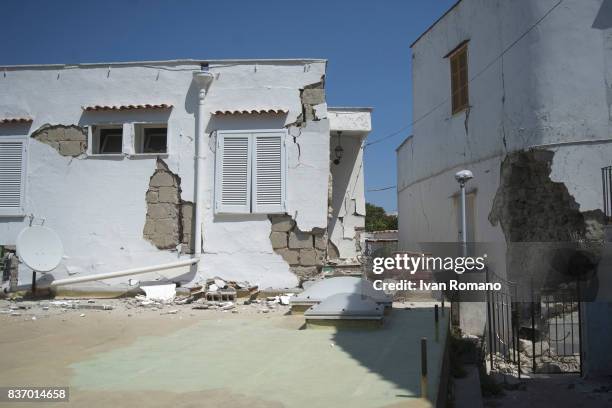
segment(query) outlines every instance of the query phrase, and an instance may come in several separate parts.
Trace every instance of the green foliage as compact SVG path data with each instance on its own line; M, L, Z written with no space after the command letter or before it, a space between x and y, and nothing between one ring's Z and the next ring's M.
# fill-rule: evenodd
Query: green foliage
M388 215L383 208L366 202L366 214L365 227L366 231L370 232L375 231L392 230L396 230L398 226L397 216L393 215Z

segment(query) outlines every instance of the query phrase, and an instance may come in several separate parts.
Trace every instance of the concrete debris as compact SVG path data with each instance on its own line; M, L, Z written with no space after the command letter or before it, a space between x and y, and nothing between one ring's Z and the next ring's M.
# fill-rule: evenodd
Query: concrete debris
M211 292L216 292L219 288L216 284L212 284L208 287L208 291Z
M152 300L160 302L168 302L174 300L176 293L176 284L172 283L173 284L168 284L148 286L144 286L140 287L144 290L147 300Z
M174 310L170 310L166 312L161 313L162 315L169 314L176 314L180 311L177 309L172 309Z
M219 278L215 278L214 281L214 283L218 288L223 289L227 287L227 283L223 280Z

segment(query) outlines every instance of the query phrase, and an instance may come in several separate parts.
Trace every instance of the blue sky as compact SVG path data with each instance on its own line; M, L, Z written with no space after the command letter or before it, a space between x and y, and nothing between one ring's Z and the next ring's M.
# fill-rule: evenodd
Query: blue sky
M126 61L188 58L203 59L242 58L294 58L307 57L328 59L327 100L330 106L369 106L374 108L373 129L368 140L374 141L408 125L411 120L410 43L456 1L454 0L310 0L306 2L290 0L178 1L113 0L95 1L45 1L3 0L0 21L2 29L2 51L0 55L0 65ZM411 132L409 128L396 136L366 148L365 157L366 190L396 185L395 147ZM392 189L380 192L366 192L366 199L391 211L396 211L396 191Z

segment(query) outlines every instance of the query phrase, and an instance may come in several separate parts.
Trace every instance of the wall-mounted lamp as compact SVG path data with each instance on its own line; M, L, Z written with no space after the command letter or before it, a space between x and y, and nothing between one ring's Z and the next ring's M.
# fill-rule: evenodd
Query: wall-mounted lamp
M334 164L337 165L339 164L343 156L344 150L341 145L341 136L342 132L338 131L337 133L338 137L338 145L335 147L334 152L335 158L333 161Z

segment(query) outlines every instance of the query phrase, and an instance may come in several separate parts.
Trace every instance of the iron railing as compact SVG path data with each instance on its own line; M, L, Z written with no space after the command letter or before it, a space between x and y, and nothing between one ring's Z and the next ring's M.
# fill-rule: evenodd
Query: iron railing
M602 176L603 206L604 212L609 223L612 218L612 166L608 166L603 168L602 169Z
M582 351L581 340L582 334L580 298L580 282L576 281L564 288L542 289L535 294L532 290L531 302L517 299L517 284L493 276L490 280L502 283L502 291L492 291L487 294L487 312L486 345L491 368L496 369L513 367L518 376L525 373L546 374L582 373Z

